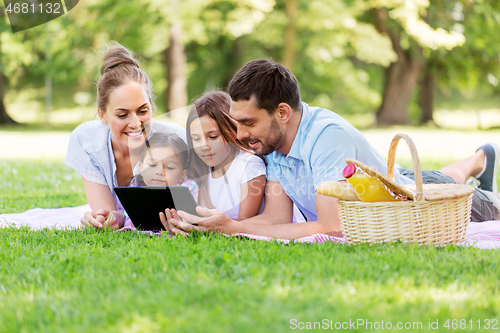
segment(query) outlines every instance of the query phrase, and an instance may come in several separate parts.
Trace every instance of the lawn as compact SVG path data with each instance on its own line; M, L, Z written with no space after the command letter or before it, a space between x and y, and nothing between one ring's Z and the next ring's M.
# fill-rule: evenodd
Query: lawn
M342 325L349 331L370 332L406 326L411 331L428 331L430 323L440 331L477 332L479 326L500 329L500 300L498 286L500 252L452 246L437 248L430 246L412 246L399 243L374 246L348 246L340 244L284 244L212 235L195 234L188 238L139 235L133 232L98 232L91 230L51 230L31 231L26 229L0 228L0 332L284 332L312 328L328 330ZM86 200L80 176L62 164L61 155L30 158L16 155L16 159L3 156L0 162L0 213L14 213L37 207L53 208L85 204ZM450 162L447 158L424 157L422 161L423 169L436 169Z

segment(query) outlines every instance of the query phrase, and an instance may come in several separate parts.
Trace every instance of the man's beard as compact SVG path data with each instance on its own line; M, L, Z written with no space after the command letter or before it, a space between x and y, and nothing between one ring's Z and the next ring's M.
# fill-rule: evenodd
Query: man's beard
M259 140L261 143L261 148L255 151L257 152L257 153L262 155L266 155L270 154L276 150L283 137L283 133L281 132L278 124L276 120L276 119L273 118L269 132L269 134L267 138L266 136L265 143L263 141Z

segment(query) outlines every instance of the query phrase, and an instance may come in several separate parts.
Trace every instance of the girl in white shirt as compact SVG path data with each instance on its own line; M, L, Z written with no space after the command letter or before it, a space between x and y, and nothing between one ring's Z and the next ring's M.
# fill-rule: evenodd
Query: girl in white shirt
M196 101L188 116L186 127L186 135L189 148L189 158L188 175L198 183L199 189L199 205L210 208L214 208L238 220L250 218L258 214L262 204L266 179L266 167L262 158L256 155L236 139L237 127L236 122L229 116L230 98L228 94L220 91L208 92Z

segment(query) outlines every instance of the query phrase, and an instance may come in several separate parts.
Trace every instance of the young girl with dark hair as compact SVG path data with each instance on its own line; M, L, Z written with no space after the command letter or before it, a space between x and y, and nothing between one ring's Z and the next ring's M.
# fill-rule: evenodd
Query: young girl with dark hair
M147 147L142 154L139 160L139 173L129 180L127 186L184 186L188 188L196 201L198 200L198 186L194 181L187 177L188 157L188 148L186 142L177 135L169 133L154 133L148 140ZM133 227L132 221L127 218L124 223L124 227Z
M167 133L154 133L148 140L148 146L139 159L139 174L135 175L129 182L128 186L187 186L197 202L198 199L198 186L193 180L187 177L188 157L188 147L185 141L175 134Z

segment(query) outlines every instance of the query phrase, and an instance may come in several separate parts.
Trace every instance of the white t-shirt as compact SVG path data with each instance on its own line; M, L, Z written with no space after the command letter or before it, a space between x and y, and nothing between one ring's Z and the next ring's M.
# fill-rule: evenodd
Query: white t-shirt
M213 205L218 210L225 213L233 219L238 219L240 203L245 198L241 198L241 185L261 175L266 175L266 166L261 158L253 154L243 151L239 151L224 176L217 178L213 178L211 172L208 178L209 194ZM260 206L262 211L263 205Z

